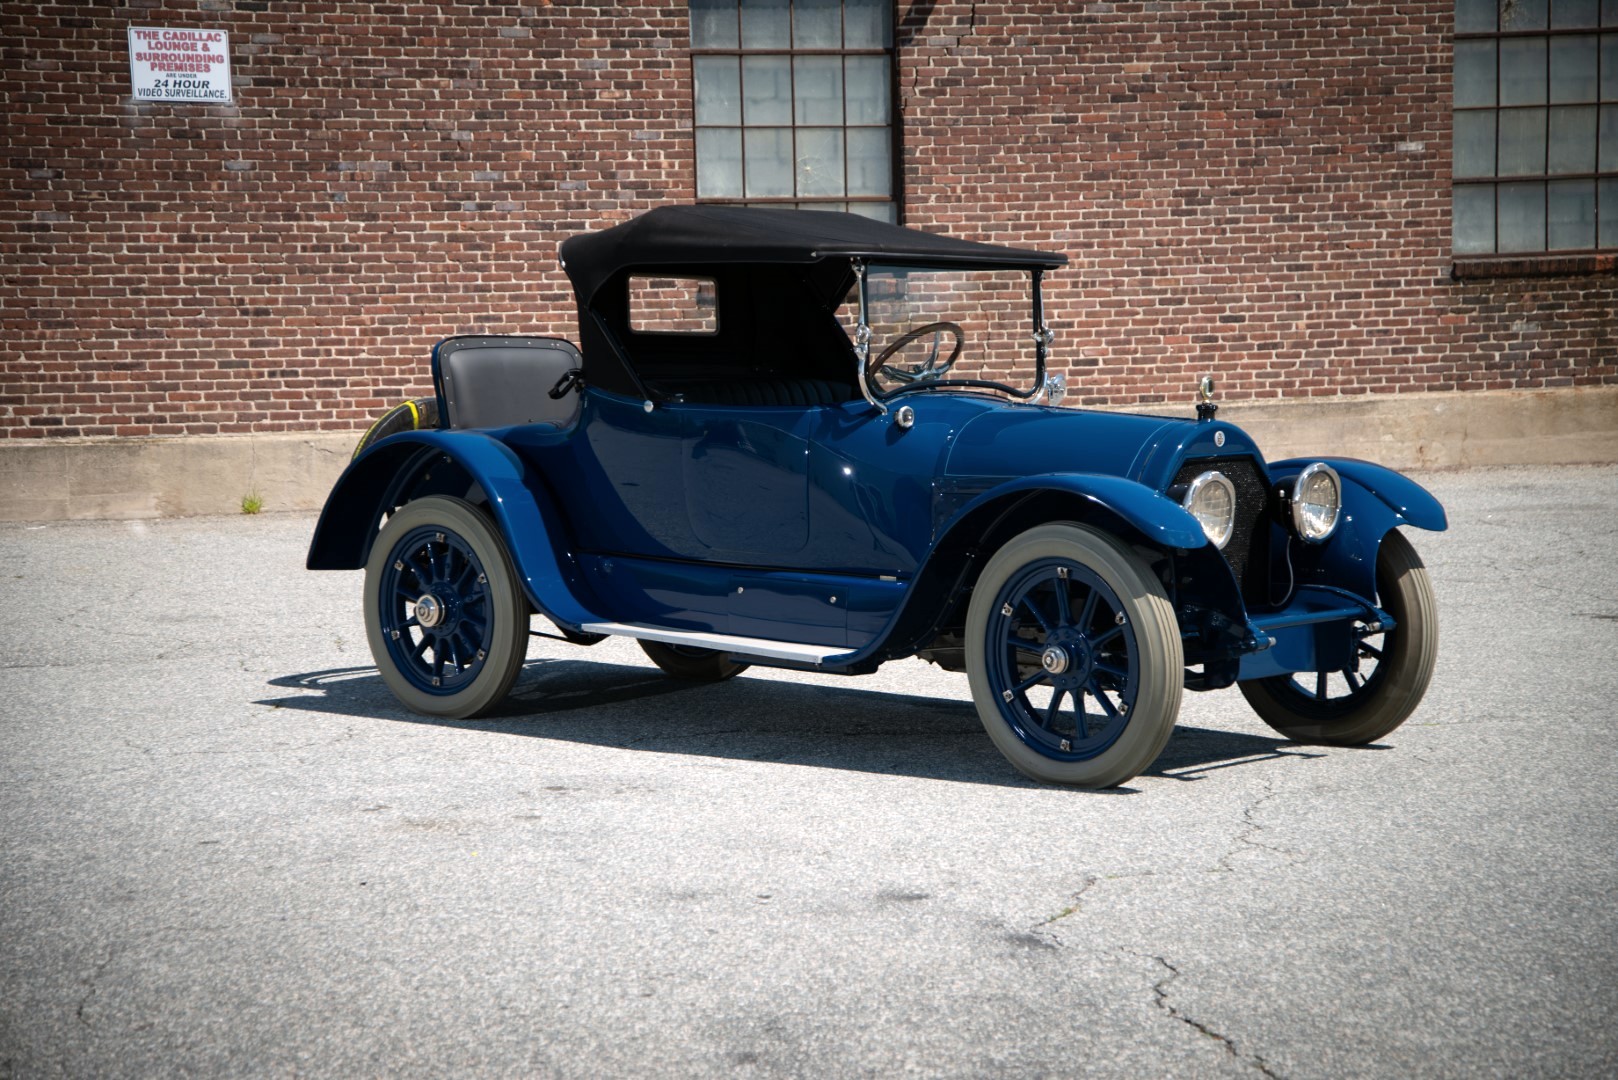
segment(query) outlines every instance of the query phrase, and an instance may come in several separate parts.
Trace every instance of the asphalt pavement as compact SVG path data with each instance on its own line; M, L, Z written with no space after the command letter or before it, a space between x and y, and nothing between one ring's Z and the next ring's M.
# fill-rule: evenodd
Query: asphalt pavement
M1187 695L1180 725L1157 765L1117 793L1039 787L1013 771L981 731L963 677L910 660L857 680L755 669L722 686L687 686L665 677L627 640L584 649L536 639L515 697L495 719L443 723L403 712L379 681L364 642L359 574L305 572L306 514L0 528L0 1080L40 1076L951 1076L1612 1077L1618 1070L1618 468L1440 472L1419 477L1448 505L1451 532L1413 535L1439 593L1442 633L1436 681L1418 714L1375 748L1329 750L1281 741L1231 691Z

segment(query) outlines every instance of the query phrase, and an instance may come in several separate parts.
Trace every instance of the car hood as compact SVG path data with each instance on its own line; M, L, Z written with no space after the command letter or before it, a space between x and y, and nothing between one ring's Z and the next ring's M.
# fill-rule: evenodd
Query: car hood
M1188 458L1249 454L1263 460L1253 442L1241 429L1223 422L1045 407L1007 406L975 416L964 425L954 438L945 466L946 476L993 478L1071 472L1110 475L1131 479L1160 491L1167 488L1181 462Z

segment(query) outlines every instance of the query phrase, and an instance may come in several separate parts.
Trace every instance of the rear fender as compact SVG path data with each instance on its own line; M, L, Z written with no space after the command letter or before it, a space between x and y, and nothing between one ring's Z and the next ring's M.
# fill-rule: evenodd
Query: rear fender
M356 458L340 476L321 513L306 562L309 569L363 569L384 515L396 508L428 470L441 463L453 464L481 489L487 501L485 508L498 528L529 599L537 611L566 629L575 630L584 623L602 621L579 597L590 595L567 543L565 525L543 480L503 443L478 431L426 430L400 433L382 440Z

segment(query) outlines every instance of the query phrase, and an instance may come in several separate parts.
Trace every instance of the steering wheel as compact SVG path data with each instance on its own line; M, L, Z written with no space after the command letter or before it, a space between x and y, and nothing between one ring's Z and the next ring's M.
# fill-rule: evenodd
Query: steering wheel
M964 346L964 333L958 323L939 321L917 327L894 340L866 365L866 377L872 380L880 373L898 382L906 384L937 377L948 372L959 358ZM932 352L925 362L918 368L893 367L887 370L887 362L891 356L908 344L930 333L937 334L946 330L955 336L955 345L947 360L940 364L936 363L939 344L935 339Z

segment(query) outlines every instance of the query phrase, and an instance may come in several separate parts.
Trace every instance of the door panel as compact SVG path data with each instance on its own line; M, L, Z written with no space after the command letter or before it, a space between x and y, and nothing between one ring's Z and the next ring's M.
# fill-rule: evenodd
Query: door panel
M686 407L684 411L683 478L689 525L697 541L717 557L782 557L800 551L809 540L808 479L808 442L795 431L804 420L804 410L785 408L750 410L743 416L735 411Z

